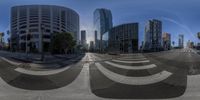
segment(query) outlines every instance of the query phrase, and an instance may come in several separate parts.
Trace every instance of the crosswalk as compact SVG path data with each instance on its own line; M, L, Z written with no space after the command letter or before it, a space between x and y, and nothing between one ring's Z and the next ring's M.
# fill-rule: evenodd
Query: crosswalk
M183 84L183 87L179 86L179 82L176 82L176 79L182 79L181 83L185 84L187 82L181 78L186 78L183 76L179 76L175 73L173 73L165 69L161 68L161 66L158 66L155 62L141 54L134 54L130 55L121 55L120 57L104 61L99 61L94 63L94 65L91 65L90 69L91 75L90 74L91 80L90 79L91 83L92 92L97 95L101 97L110 98L124 99L128 98L135 99L142 99L146 98L151 99L158 99L169 98L179 96L183 93L185 88ZM106 95L106 93L111 94L111 97L110 95ZM124 95L123 92L127 92ZM172 95L171 92L175 92ZM96 66L95 68L93 67ZM101 80L103 81L98 81ZM117 95L120 94L122 95Z
M106 68L100 63L95 63L95 64L100 71L106 76L110 79L116 82L123 83L123 84L136 85L146 85L156 83L164 80L172 75L172 73L167 71L163 71L156 73L153 74L148 76L143 76L139 77L131 76L131 77L129 76L121 75L117 73L115 73L111 71ZM113 67L114 68L119 68L123 70L123 69L130 70L135 70L139 71L144 70L159 70L155 68L158 67L154 64L145 64L150 62L151 61L146 59L148 58L143 57L138 59L133 56L125 56L127 57L123 57L111 60L112 61L107 61L103 62ZM142 63L146 65L131 65L133 66L127 65L123 65L126 64L135 64L138 63ZM140 57L143 55L139 55ZM117 64L120 63L122 64Z
M186 48L182 49L178 49L172 51L174 52L183 53L192 53L197 54L198 51L194 49L190 48Z
M80 74L76 79L76 81L72 84L75 85L72 89L76 88L78 92L80 88L85 89L81 93L85 94L85 90L90 96L93 92L92 98L103 97L103 98L99 98L100 100L104 98L120 99L173 99L171 100L177 99L181 99L185 98L192 99L196 96L197 100L199 99L199 94L200 88L197 88L200 82L200 75L194 75L186 77L187 76L181 76L180 74L174 75L178 73L168 71L168 70L161 68L161 66L150 58L145 56L142 54L137 54L133 55L124 55L107 60L102 60L101 58L94 55L88 55L86 58L91 62L88 62L83 65L83 69ZM64 73L63 71L67 71L68 74L64 76L62 75L58 76L52 79L60 79L62 76L63 78L60 82L54 81L58 84L64 80L68 81L65 77L70 76L74 73L71 69L76 66L69 66L67 69L67 67L52 71L31 71L20 68L13 69L17 72L30 75L40 76L55 75L59 73ZM68 82L61 87L65 88L65 91L69 90ZM82 70L77 66L75 69ZM32 85L35 83L30 83L28 84ZM80 93L79 91L76 95ZM64 97L67 96L63 94Z
M192 49L182 49L182 51L180 52L187 53L194 53L196 52Z

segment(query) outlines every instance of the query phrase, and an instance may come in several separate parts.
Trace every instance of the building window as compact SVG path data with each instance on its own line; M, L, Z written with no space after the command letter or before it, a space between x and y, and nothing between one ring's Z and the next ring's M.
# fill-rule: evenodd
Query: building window
M30 29L29 32L38 32L40 30L36 29Z

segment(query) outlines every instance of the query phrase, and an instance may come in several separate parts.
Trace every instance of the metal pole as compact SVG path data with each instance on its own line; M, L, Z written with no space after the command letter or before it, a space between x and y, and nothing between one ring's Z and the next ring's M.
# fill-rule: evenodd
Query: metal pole
M45 25L41 24L41 61L44 61L44 57L43 46L43 34L44 26Z
M26 31L26 55L28 59L28 38L27 40L28 36L28 28Z

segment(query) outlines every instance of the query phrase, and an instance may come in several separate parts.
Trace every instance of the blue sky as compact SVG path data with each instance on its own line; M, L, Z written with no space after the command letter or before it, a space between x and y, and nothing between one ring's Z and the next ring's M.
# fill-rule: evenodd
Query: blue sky
M58 5L68 7L73 9L77 12L79 13L80 19L80 29L85 29L87 32L87 38L88 42L93 39L93 13L96 8L106 8L111 10L112 11L113 19L114 26L125 23L135 22L139 22L139 39L140 43L143 39L144 33L144 26L146 22L150 19L158 19L162 21L163 23L163 32L166 32L171 33L172 39L173 42L174 40L177 46L178 40L178 34L184 34L185 38L185 43L187 40L191 40L195 42L199 42L196 36L196 33L200 31L200 0L0 0L0 5L1 9L0 10L1 14L0 21L0 31L5 32L9 29L10 8L13 6L18 5L37 4Z

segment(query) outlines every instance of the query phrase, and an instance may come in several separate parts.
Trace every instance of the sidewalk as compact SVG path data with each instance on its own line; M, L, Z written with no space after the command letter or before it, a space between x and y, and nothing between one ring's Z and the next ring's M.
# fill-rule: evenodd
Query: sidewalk
M72 61L77 61L81 59L83 56L82 54L78 55L77 54L61 55L45 55L45 59L44 61L40 61L40 59L41 55L37 54L28 54L28 55L24 53L16 53L4 51L0 51L0 56L2 56L2 59L7 62L15 66L16 66L30 70L48 70L61 68L70 64L74 62Z
M80 56L76 54L75 54L55 55L46 54L45 57L44 61L40 61L41 57L41 55L40 54L36 54L28 53L30 54L16 52L0 51L0 56L13 59L19 61L19 62L30 63L45 64L56 63L58 61L62 60L66 60L74 58Z

